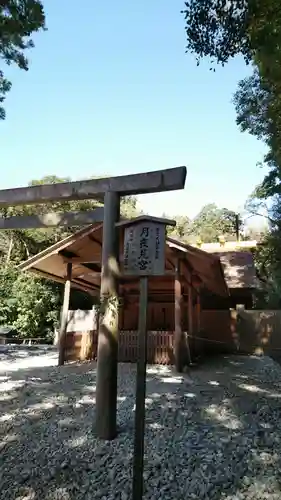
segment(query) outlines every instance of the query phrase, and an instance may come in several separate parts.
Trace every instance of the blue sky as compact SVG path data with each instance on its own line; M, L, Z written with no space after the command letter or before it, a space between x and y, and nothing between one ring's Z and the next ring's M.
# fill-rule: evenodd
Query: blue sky
M12 79L13 87L5 103L7 117L0 127L1 188L26 185L29 180L47 175L69 176L75 180L97 175L119 175L186 165L188 170L185 191L142 196L140 201L145 211L159 216L163 213L195 215L204 204L211 202L237 210L242 208L247 197L265 173L255 165L263 158L264 146L250 136L240 133L235 123L235 112L231 100L238 81L250 72L239 58L215 73L210 72L207 63L197 67L193 57L185 54L184 20L180 12L184 5L184 0L161 0L134 2L127 0L100 2L81 0L78 7L77 2L45 0L48 31L38 34L34 39L36 46L29 54L30 71L26 73L15 68L7 68L6 75Z

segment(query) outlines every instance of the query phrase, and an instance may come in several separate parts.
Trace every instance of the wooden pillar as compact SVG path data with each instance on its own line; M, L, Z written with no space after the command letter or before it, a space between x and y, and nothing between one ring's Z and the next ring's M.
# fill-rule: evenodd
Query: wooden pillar
M193 299L192 280L191 282L192 278L190 274L190 279L188 285L188 329L189 335L191 335L192 337L193 331Z
M188 272L188 282L187 280L188 288L188 299L187 303L188 313L188 329L186 341L187 347L187 360L190 366L192 361L191 359L190 340L191 336L192 338L193 330L193 307L192 286L192 277L191 272Z
M100 299L100 315L98 341L97 364L96 405L96 433L99 438L107 440L111 440L115 438L117 433L116 424L117 400L117 374L118 352L118 279L119 269L118 256L119 252L118 237L118 230L114 225L119 221L120 213L120 197L118 193L112 192L105 193L104 206L103 242L102 251L102 265Z
M183 345L182 338L183 337L182 330L182 291L180 277L180 260L181 259L177 258L175 269L174 295L175 301L175 310L174 314L175 322L174 343L174 347L175 365L177 372L181 373L184 367L184 363L182 349Z
M65 360L66 341L67 329L68 314L69 306L70 295L71 285L72 267L72 263L67 263L67 271L65 284L64 289L64 295L62 313L60 329L59 340L59 350L58 365L61 366L64 364Z
M94 346L96 333L98 329L98 313L94 304L92 307L92 311L94 311L94 321L91 329L89 333L89 337L88 356L88 360L93 360L95 356L94 355Z
M199 333L201 329L201 308L200 291L200 286L198 286L196 291L197 293L196 300L196 304L197 322L197 332Z

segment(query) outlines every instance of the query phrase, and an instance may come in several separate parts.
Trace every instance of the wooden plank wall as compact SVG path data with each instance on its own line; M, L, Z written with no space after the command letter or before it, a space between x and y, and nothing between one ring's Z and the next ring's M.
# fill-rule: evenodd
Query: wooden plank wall
M226 352L232 352L236 350L235 341L235 337L233 336L232 317L230 310L203 310L201 313L201 327L200 336L204 339L201 343L201 353L208 354Z
M160 331L173 331L175 322L175 307L174 303L168 302L159 303L148 303L147 322L148 330L153 331L159 330ZM119 322L119 330L138 330L138 320L139 310L138 303L134 304L127 304L124 309L125 310L120 309ZM183 331L188 331L188 309L187 302L184 302L182 308L182 327ZM196 309L194 305L193 315L194 319L193 323L196 324Z
M97 332L70 332L67 334L66 351L66 361L83 361L96 359L97 353ZM148 364L174 364L173 349L173 331L162 332L158 331L148 331ZM137 360L137 343L138 331L119 331L118 358L119 362L130 362L135 363ZM91 342L93 337L93 345Z
M153 331L158 330L164 330L169 331L174 329L174 304L168 303L148 303L148 313L147 321L148 329ZM138 330L138 321L139 309L138 304L128 304L125 309L120 315L119 330Z
M233 325L235 325L235 333L237 338L237 342L241 351L251 354L264 354L280 360L281 356L281 311L259 310L243 310L239 309L239 311L233 311Z
M205 353L217 353L224 352L254 354L260 355L265 354L277 359L281 359L281 311L259 310L240 310L222 310L202 311L201 316L202 331L201 334L205 340L203 343Z

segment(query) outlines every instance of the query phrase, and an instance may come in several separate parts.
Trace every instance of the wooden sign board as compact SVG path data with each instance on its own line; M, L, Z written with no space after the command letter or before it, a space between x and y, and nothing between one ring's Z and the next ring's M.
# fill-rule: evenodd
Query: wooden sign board
M142 221L125 227L124 238L124 250L123 271L125 275L136 276L157 276L165 274L165 252L166 228L164 224L154 222L147 220Z

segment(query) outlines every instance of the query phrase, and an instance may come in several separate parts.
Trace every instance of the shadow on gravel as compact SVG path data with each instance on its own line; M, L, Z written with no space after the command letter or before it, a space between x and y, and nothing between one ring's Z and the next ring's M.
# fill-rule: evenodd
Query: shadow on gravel
M281 390L281 373L274 364L265 367L262 358L222 357L207 361L188 376L178 376L166 367L149 367L147 373L145 485L145 499L229 499L281 499L280 480L281 421L280 416ZM47 367L19 370L2 374L0 398L1 412L0 433L1 437L0 462L0 499L65 500L98 498L123 500L131 498L131 469L133 445L135 366L119 365L118 420L121 431L114 442L101 442L94 437L94 423L96 368L95 362L81 365L74 364L63 367Z
M267 373L262 370L263 358L251 358L251 365L248 358L225 357L209 361L192 375L193 382L184 389L184 384L171 394L168 393L154 396L146 418L152 422L156 420L161 408L165 412L164 425L168 426L173 434L169 440L175 451L177 466L174 473L167 472L169 458L163 460L164 443L158 447L161 460L159 467L160 476L170 474L171 484L164 487L163 493L174 498L177 494L184 499L184 494L195 499L250 499L281 498L280 482L281 478L280 448L281 438L281 376L276 382L270 366ZM147 427L147 441L152 442L158 432Z
M52 353L57 356L57 348L52 346L44 345L33 345L29 346L25 345L9 345L5 344L0 346L0 362L9 363L25 359L32 357L40 357L48 353Z

